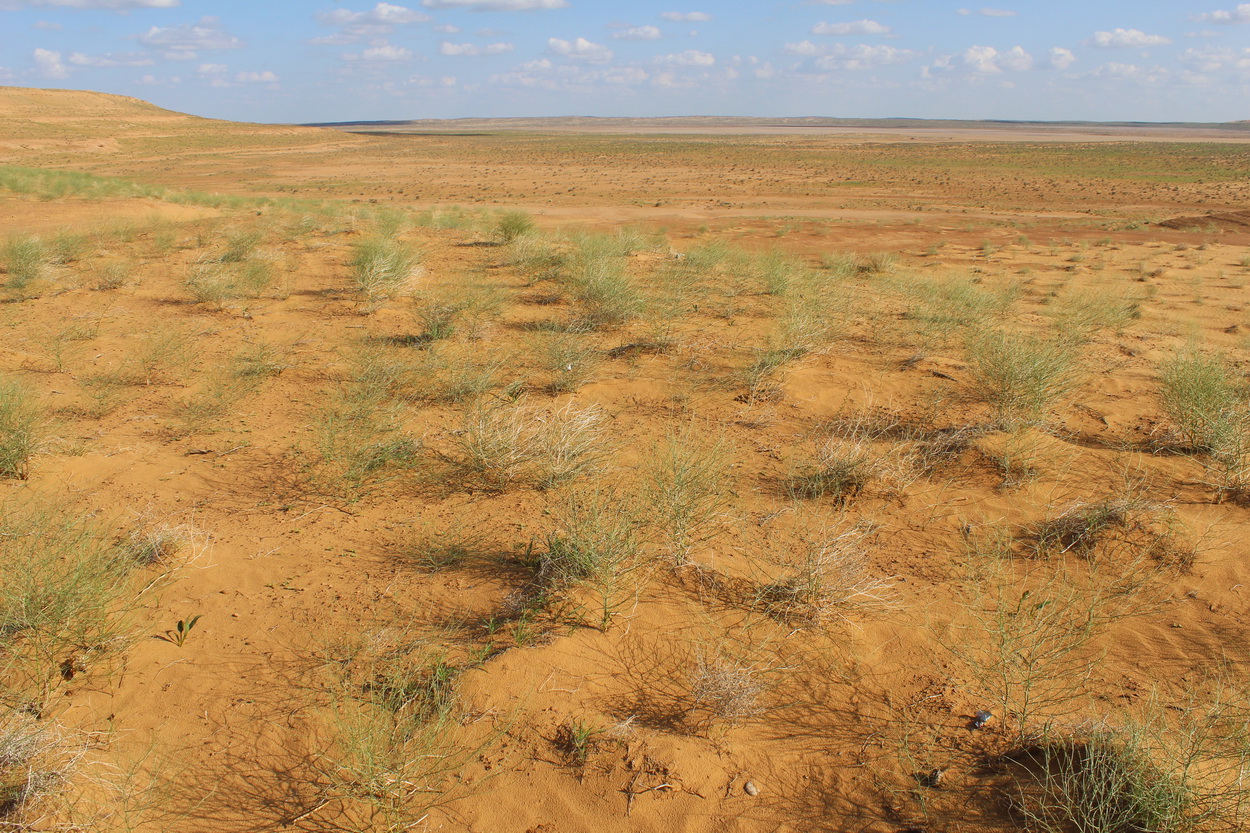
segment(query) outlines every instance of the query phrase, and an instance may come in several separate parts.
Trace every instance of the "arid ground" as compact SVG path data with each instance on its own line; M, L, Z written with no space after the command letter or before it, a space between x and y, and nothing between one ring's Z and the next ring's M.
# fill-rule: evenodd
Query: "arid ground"
M0 830L183 831L872 831L1236 831L1250 826L1250 561L1250 317L1250 132L1231 127L876 125L832 130L734 124L420 124L343 129L211 122L92 92L0 90Z

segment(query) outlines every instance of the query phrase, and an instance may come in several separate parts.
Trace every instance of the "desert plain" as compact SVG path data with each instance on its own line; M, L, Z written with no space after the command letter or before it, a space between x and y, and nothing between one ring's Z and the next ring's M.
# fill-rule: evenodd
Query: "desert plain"
M1250 132L1246 124L1185 126L706 120L535 120L280 126L209 121L108 94L0 87L0 830L129 831L851 831L1156 833L1245 830L1250 816L1250 572L1246 543L1250 517Z

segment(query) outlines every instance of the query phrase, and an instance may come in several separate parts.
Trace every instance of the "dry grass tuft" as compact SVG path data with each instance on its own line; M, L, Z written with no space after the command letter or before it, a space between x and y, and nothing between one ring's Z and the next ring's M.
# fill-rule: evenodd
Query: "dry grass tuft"
M798 541L787 550L798 549L802 555L788 567L786 574L760 587L756 599L757 606L779 621L807 626L819 626L834 621L845 621L852 616L887 609L894 603L893 581L889 578L873 575L869 556L874 529L867 525L854 525L846 528L830 530L811 539Z

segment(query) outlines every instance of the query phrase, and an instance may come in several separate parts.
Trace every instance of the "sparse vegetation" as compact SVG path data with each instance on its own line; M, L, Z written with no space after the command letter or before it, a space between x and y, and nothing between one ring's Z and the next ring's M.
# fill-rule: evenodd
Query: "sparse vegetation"
M505 244L512 243L518 238L533 232L535 227L532 218L526 213L522 211L508 211L500 214L496 222L495 231L497 237Z
M543 488L554 488L598 468L606 457L607 445L602 413L596 408L579 408L571 404L555 410L537 409L520 400L519 402L479 404L468 412L455 450L447 459L483 485L499 489L524 480Z
M717 520L723 516L727 501L725 480L729 463L727 446L720 437L709 440L699 437L692 426L669 434L655 447L645 482L643 498L649 522L655 529L661 543L663 557L677 567L688 563L694 546L712 533Z
M694 708L705 712L710 719L719 719L732 724L759 713L762 709L761 696L766 692L768 687L757 665L734 657L708 651L699 655L691 672L691 692Z
M1162 403L1179 436L1182 446L1204 456L1211 484L1219 498L1240 497L1250 485L1250 402L1242 385L1235 381L1232 370L1226 359L1218 355L1205 355L1191 347L1167 362L1162 369Z
M408 290L416 275L419 257L415 249L402 241L392 238L377 236L362 241L355 246L351 262L355 287L368 305L374 306Z
M2 252L4 268L7 276L5 286L9 289L19 291L26 290L29 285L46 277L50 266L50 257L43 243L39 238L31 236L12 236L7 241Z
M626 273L625 255L622 251L618 241L608 237L590 236L580 240L570 259L566 278L579 308L579 323L587 328L596 329L621 325L635 317L643 310L643 299L631 282Z
M66 506L43 500L10 498L4 502L0 527L0 708L39 715L47 708L57 687L77 674L105 668L127 641L132 628L127 620L144 588L132 581L132 574L144 564L133 548L111 541L93 520Z
M18 381L0 376L0 478L26 479L30 472L30 461L44 439L45 417L31 392Z
M405 639L406 634L378 634L372 642L337 647L338 673L330 688L329 716L330 736L318 752L334 801L344 803L362 812L371 829L395 831L409 828L433 808L459 792L452 775L481 750L457 741L458 685L464 668L418 641Z
M786 623L819 626L867 612L878 612L887 609L893 599L892 580L873 575L869 559L870 541L873 531L869 526L844 525L823 530L786 548L790 555L784 574L759 587L757 604L772 617Z
M995 421L1007 427L1044 422L1049 418L1057 404L1072 390L1077 381L1077 358L1073 348L1063 341L1056 339L1045 339L997 330L992 330L969 337L967 348L974 393L990 405Z
M566 592L579 586L586 586L594 595L591 622L605 630L626 598L625 576L636 568L639 549L636 519L631 516L629 504L620 495L608 492L582 491L563 500L557 510L557 529L546 538L546 550L539 558L538 579L548 588L557 592Z
M1249 172L1238 143L859 142L816 131L795 137L494 132L370 138L288 126L247 128L162 114L159 131L113 119L103 152L74 153L75 165L165 182L201 177L283 197L223 197L58 172L0 167L11 228L0 249L0 829L194 832L204 826L349 831L593 825L599 807L628 827L709 829L728 817L745 830L848 824L866 829L1046 833L1231 833L1246 828L1246 713L1238 535L1250 489L1242 254L1215 214L1179 231L1167 206L1236 204ZM5 146L18 159L58 160L64 123L25 119ZM150 593L211 541L212 554L163 593ZM498 206L550 206L539 220ZM1128 224L1124 205L1160 206Z

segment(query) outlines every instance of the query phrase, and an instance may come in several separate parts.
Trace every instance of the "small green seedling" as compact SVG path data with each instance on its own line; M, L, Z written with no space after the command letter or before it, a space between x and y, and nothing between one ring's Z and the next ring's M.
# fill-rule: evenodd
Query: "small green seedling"
M166 632L165 639L179 647L183 646L187 637L201 617L201 615L197 615L187 620L178 620L174 629Z
M574 763L580 765L585 765L594 749L595 745L595 737L603 733L603 730L580 720L574 720L563 727L562 736L562 744Z

